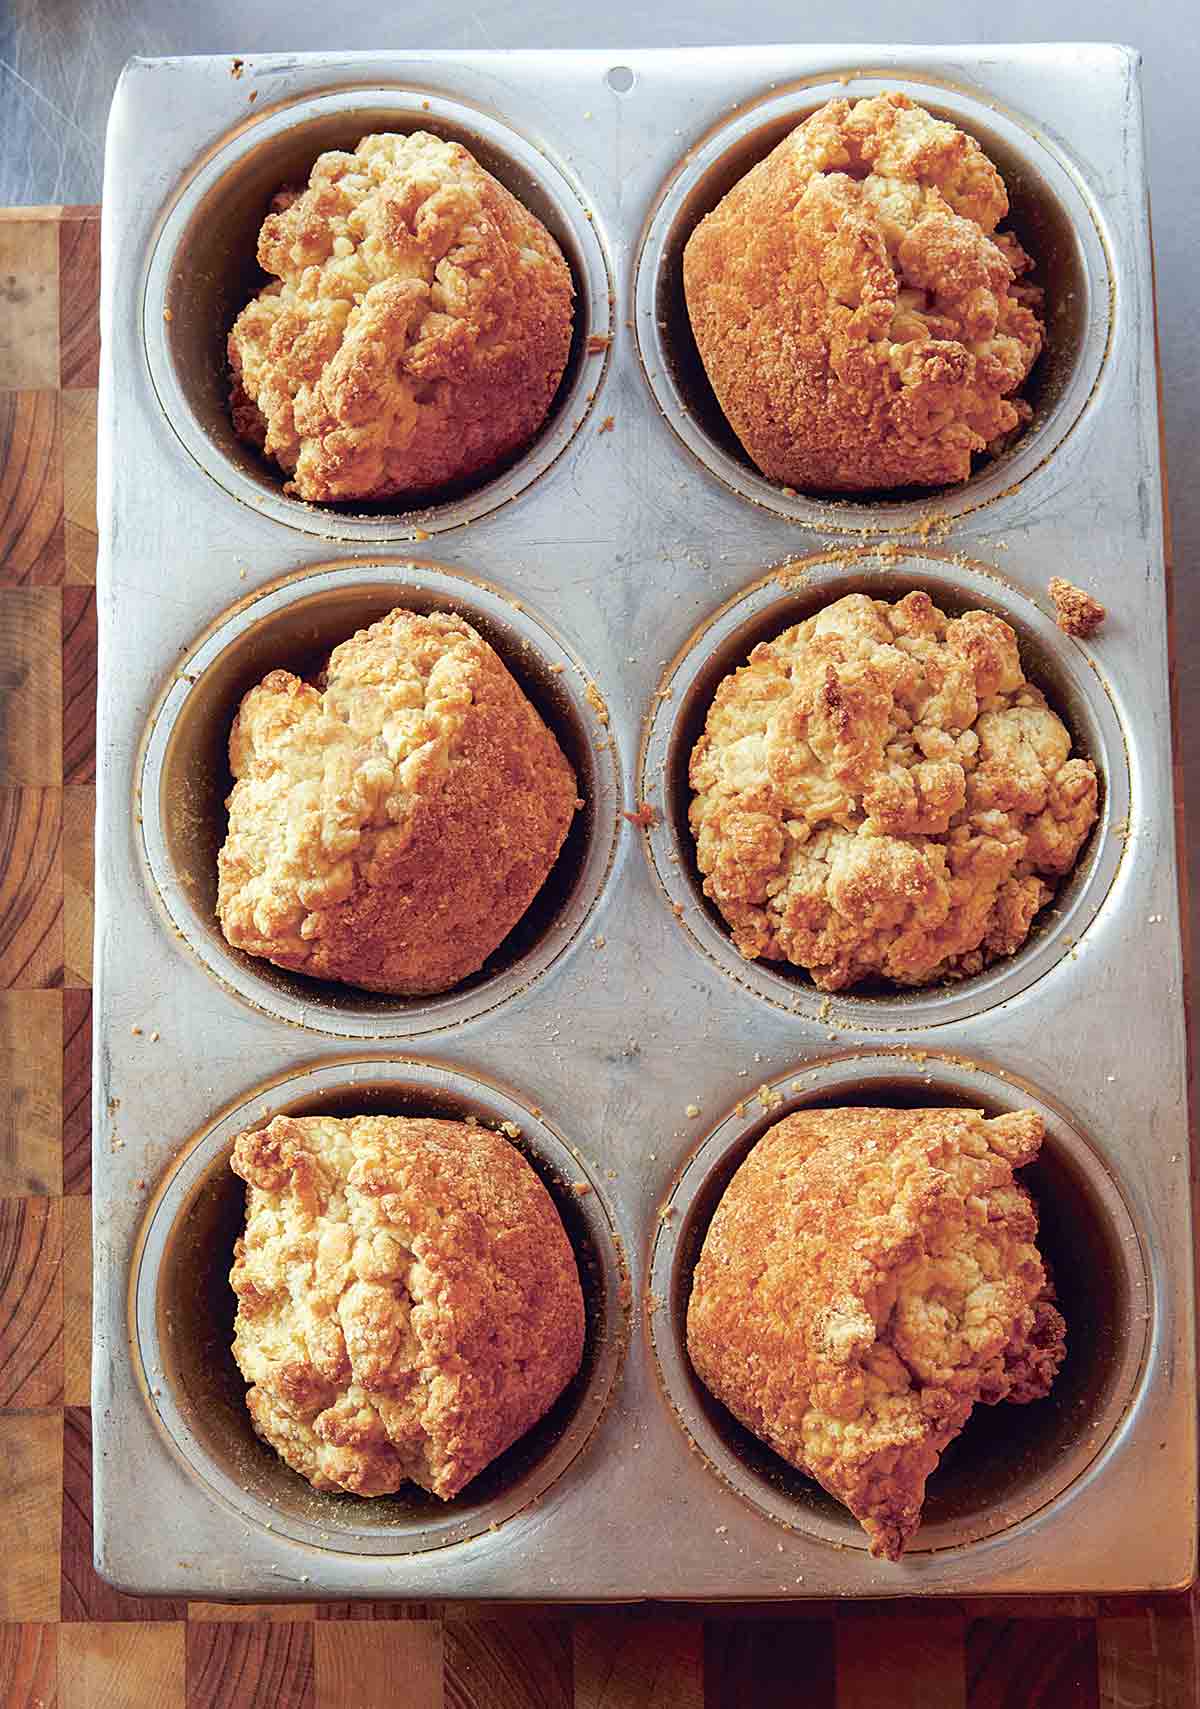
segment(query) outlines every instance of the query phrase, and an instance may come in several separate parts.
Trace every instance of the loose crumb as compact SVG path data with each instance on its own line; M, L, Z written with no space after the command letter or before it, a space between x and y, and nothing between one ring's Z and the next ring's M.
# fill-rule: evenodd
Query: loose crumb
M622 816L632 824L640 829L647 830L654 828L658 822L657 814L653 806L646 801L642 801L635 811L627 810L622 810Z
M257 100L258 90L251 90L248 95L248 103L252 104Z
M572 1183L570 1189L573 1195L579 1198L583 1198L589 1195L593 1190L589 1183L581 1180Z
M522 1130L517 1124L510 1121L504 1121L500 1123L500 1130L511 1139L515 1140L521 1137Z
M1107 614L1106 607L1083 590L1061 577L1052 577L1048 584L1048 591L1056 609L1056 623L1061 630L1075 638L1086 638L1095 633L1105 621Z
M609 712L605 701L594 681L588 681L585 691L585 698L594 711L601 724L607 726L609 719Z
M244 70L244 60L239 57L233 59L230 69L230 76L236 80L242 77Z
M140 1025L135 1024L131 1026L130 1032L134 1036L142 1036L142 1029Z
M685 1113L689 1119L694 1119L699 1117L702 1112L699 1105L691 1103L686 1106Z
M602 935L597 935L592 939L593 948L597 950L603 949L606 944L606 938Z
M412 537L414 541L421 542L431 539L431 534L427 531L418 527L413 530Z
M149 1034L150 1042L158 1042L160 1038L160 1033L158 1030L154 1030Z
M173 311L168 307L163 309L162 317L164 321L170 323L173 319Z
M591 334L587 341L586 350L588 354L594 354L602 352L610 347L612 340L609 335Z
M608 433L613 431L615 424L615 417L609 414L602 422L598 430L600 434Z

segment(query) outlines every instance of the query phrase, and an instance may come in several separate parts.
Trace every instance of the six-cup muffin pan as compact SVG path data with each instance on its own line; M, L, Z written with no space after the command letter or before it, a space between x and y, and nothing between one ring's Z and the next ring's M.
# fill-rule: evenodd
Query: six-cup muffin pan
M1196 1534L1192 1261L1181 949L1172 794L1169 662L1149 243L1136 57L1122 48L814 48L134 61L121 78L109 127L104 222L94 1187L96 1565L122 1588L186 1597L743 1598L1171 1588L1193 1576ZM948 610L986 605L1017 630L1024 664L1102 775L1100 819L1076 869L1016 956L949 987L825 996L794 968L741 959L701 888L687 823L687 760L718 682L760 641L850 590L893 598L914 587ZM716 1201L748 1147L788 1108L836 1101L1036 1108L1048 1140L1028 1175L1068 1324L1069 1357L1049 1400L978 1411L931 1481L923 1524L901 1565L873 1561L851 1516L739 1427L691 1374L682 1338L691 1271ZM232 1354L228 1271L243 1192L227 1165L236 1133L274 1112L443 1113L510 1125L558 1204L579 1259L589 1322L584 1367L550 1414L448 1505L415 1489L379 1502L314 1493L253 1436ZM1016 229L1047 292L1048 344L1029 389L1034 421L1010 449L952 491L825 502L773 486L751 467L720 416L687 327L679 267L688 232L734 181L823 100L898 87L976 136L1006 177ZM231 722L242 693L274 666L305 670L338 641L397 605L459 611L488 637L560 739L586 803L536 904L478 975L442 997L390 999L282 972L227 947L213 915ZM256 284L255 235L273 190L372 130L421 128L461 140L550 227L576 280L575 343L552 413L532 445L491 478L419 509L303 505L232 433L226 408L225 333ZM1069 640L1052 622L1045 584L1056 573L1087 587L1111 612L1094 643Z

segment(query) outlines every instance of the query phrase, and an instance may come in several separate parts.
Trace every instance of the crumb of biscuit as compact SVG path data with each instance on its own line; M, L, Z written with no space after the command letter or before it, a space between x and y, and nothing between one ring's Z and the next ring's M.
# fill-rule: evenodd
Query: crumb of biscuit
M587 340L586 349L587 354L596 354L601 353L608 349L613 342L611 336L606 334L590 334Z
M612 432L615 426L615 417L609 414L600 424L598 431L601 434Z
M976 609L950 619L920 590L894 603L852 593L754 649L748 663L721 681L690 761L690 821L705 892L718 906L743 957L787 961L808 970L819 989L836 992L873 976L907 987L967 975L1018 949L1063 876L1070 871L1096 819L1098 786L1093 762L1072 755L1069 731L1023 674L1014 632L996 615Z
M235 1141L232 1168L247 1182L245 1235L236 1242L230 1280L239 1302L232 1350L249 1387L245 1400L256 1430L314 1488L374 1496L392 1493L409 1479L448 1501L546 1412L578 1368L583 1349L584 1307L574 1253L547 1189L514 1147L484 1127L424 1117L281 1117Z
M380 498L431 490L487 469L531 439L550 408L568 357L573 321L571 272L551 234L462 145L419 132L366 136L352 152L332 151L317 158L307 186L278 198L258 237L258 261L271 280L240 313L229 336L235 430L290 476L286 490L311 503Z
M605 701L598 687L594 681L588 681L585 690L585 698L595 713L599 722L607 727L609 720L609 712Z
M1056 622L1059 628L1069 635L1079 638L1087 638L1096 632L1108 617L1106 607L1088 593L1061 577L1052 577L1048 584L1048 591L1056 609Z
M217 913L232 946L305 974L387 992L415 994L445 990L478 969L522 916L551 870L575 813L576 779L557 742L490 645L460 616L397 610L333 649L319 687L275 669L244 697L230 736L229 830L219 856Z
M862 100L833 99L805 120L739 182L697 226L685 248L683 270L688 313L706 371L730 424L763 475L790 488L833 492L951 484L968 478L974 454L999 449L1032 414L1018 394L1042 346L1041 292L1023 281L1032 264L1012 234L997 229L1009 206L1001 176L974 139L893 91Z
M658 822L656 810L649 802L643 801L638 804L636 810L622 810L622 817L638 829L649 830L655 827Z
M716 1209L696 1268L687 1316L687 1347L698 1376L734 1416L848 1507L868 1533L872 1555L897 1561L919 1524L927 1479L977 1403L1028 1402L1047 1395L1065 1354L1065 1330L1037 1244L1037 1209L1013 1172L1035 1159L1044 1135L1042 1119L1028 1109L990 1119L973 1109L843 1109L797 1111L772 1127L743 1162Z
M571 1183L570 1190L575 1197L582 1198L587 1196L592 1193L593 1189L589 1183L581 1180Z
M239 57L232 59L230 70L230 74L232 78L236 80L242 77L244 70L244 60Z

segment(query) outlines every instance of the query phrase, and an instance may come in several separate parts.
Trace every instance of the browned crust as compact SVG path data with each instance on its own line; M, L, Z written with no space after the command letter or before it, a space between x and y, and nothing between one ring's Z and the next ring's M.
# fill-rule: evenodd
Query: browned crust
M555 862L576 808L575 775L553 736L490 646L460 617L436 613L421 616L399 609L334 650L322 691L278 670L245 697L230 738L235 787L228 800L229 833L219 858L218 912L226 938L236 947L308 975L384 992L416 994L447 990L478 969L528 909ZM424 708L423 747L388 771L378 752L392 688L415 659L427 687L436 670L445 674L440 701ZM377 696L356 748L329 704L339 696ZM309 777L297 776L296 748L319 775L317 807ZM383 781L366 790L364 759L382 767ZM329 853L341 836L358 839L338 861Z
M238 1243L230 1281L239 1299L233 1352L250 1385L246 1402L258 1432L317 1489L342 1489L367 1496L391 1493L409 1478L448 1500L547 1412L580 1366L585 1312L573 1250L548 1192L516 1148L486 1128L436 1119L387 1117L282 1117L236 1141L231 1167L248 1182L245 1235Z
M812 115L732 188L694 231L685 249L683 272L688 312L701 357L723 410L751 458L768 478L812 491L945 485L968 478L973 453L997 444L1029 416L1016 394L1040 349L1039 293L1015 282L1030 264L1015 240L994 230L1008 206L1002 180L974 140L892 91L866 101L833 100Z
M1064 1355L1065 1335L1036 1246L1037 1212L1012 1171L1035 1158L1043 1136L1042 1120L1028 1110L989 1120L973 1110L844 1109L800 1111L775 1124L751 1151L720 1200L695 1270L687 1320L687 1349L699 1377L743 1424L849 1507L870 1536L872 1553L896 1560L919 1523L926 1479L978 1400L1031 1400L1046 1395Z
M274 279L240 314L229 336L235 429L290 473L288 490L309 501L367 500L428 491L483 471L523 445L543 422L564 371L572 334L572 279L559 248L544 226L462 147L421 133L364 137L353 154L328 153L315 162L308 188L281 199L262 225L258 261Z
M1107 608L1092 596L1063 578L1053 576L1048 583L1048 591L1055 607L1057 626L1072 637L1088 638L1098 630L1107 618Z

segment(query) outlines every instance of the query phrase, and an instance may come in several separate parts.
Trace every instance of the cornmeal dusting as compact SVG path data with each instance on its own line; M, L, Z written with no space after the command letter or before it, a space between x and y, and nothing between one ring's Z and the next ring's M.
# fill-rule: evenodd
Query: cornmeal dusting
M1031 1401L1047 1395L1065 1355L1065 1329L1036 1246L1036 1207L1012 1172L1035 1159L1044 1136L1043 1121L1031 1110L988 1119L974 1110L843 1109L799 1111L772 1127L741 1165L716 1210L695 1271L687 1321L688 1352L700 1378L743 1424L846 1505L867 1531L872 1554L896 1561L919 1524L926 1480L978 1402Z
M735 185L696 228L684 253L684 284L690 320L709 379L736 434L764 475L798 489L847 490L956 483L969 477L973 453L997 449L1032 413L1017 394L1041 349L1040 290L1019 282L1032 265L1013 235L995 229L1009 210L1004 182L975 140L894 91L854 102L835 98L813 114Z
M584 1306L574 1254L547 1189L512 1145L482 1126L430 1119L364 1116L279 1118L236 1141L231 1167L247 1181L245 1234L236 1243L231 1283L239 1299L233 1353L250 1387L245 1399L257 1432L314 1488L374 1496L395 1492L407 1479L448 1500L548 1410L579 1367L584 1339Z
M352 153L330 152L318 157L305 190L280 193L260 232L257 260L273 279L241 313L229 337L235 428L291 476L285 490L311 501L369 499L430 490L489 467L531 438L546 416L566 363L572 332L572 278L560 250L544 226L458 144L420 132L365 136Z
M808 970L819 989L836 992L872 975L910 986L971 974L1020 947L1058 880L1071 869L1097 816L1097 777L1092 762L1072 756L1069 732L1021 669L1015 634L1003 620L981 609L950 619L920 590L893 604L852 593L754 650L747 665L722 680L691 758L691 821L705 891L718 905L743 956L785 960Z

